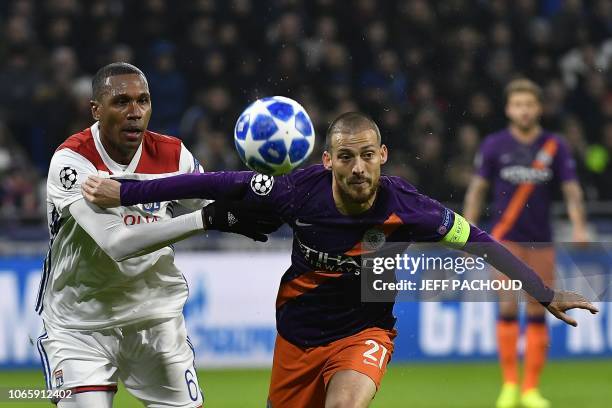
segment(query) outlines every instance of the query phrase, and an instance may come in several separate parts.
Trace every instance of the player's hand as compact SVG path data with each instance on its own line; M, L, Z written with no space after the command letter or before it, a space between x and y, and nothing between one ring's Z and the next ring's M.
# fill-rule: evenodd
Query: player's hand
M256 241L266 242L268 238L266 234L268 234L278 229L283 223L281 218L266 208L252 203L247 203L240 201L216 201L209 204L202 209L202 216L205 229L226 232L237 233L248 237Z
M555 292L554 298L551 303L546 307L550 313L562 321L575 327L577 326L576 320L572 318L565 313L568 310L576 308L588 310L593 314L600 312L596 307L589 302L581 295L577 293L566 291Z
M93 176L89 176L81 186L83 197L92 203L102 208L106 208L117 207L121 205L120 196L120 191L121 183L115 180Z
M586 243L590 241L589 233L588 232L586 228L574 228L573 233L573 242L578 243Z

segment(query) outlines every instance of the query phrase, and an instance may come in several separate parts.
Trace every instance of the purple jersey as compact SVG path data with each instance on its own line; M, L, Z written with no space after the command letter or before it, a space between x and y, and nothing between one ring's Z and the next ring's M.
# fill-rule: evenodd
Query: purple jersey
M478 174L492 183L493 197L492 222L493 228L492 232L495 238L519 242L551 242L550 206L554 190L562 182L576 179L575 164L564 141L552 133L544 132L531 144L523 144L513 137L508 129L489 135L484 141L476 160L476 170Z
M239 199L270 206L294 231L291 265L282 277L276 303L277 329L283 337L294 344L304 347L321 345L352 335L370 327L390 329L394 326L393 303L373 303L361 302L360 262L358 258L361 242L374 239L389 242L431 242L444 241L452 245L465 244L469 237L472 242L493 242L488 235L469 225L464 219L433 200L417 192L413 186L398 177L381 176L376 200L370 209L358 215L350 216L341 214L335 206L332 189L332 173L318 164L283 176L274 178L250 172L221 172L179 176L142 182L132 182L121 185L121 204L144 201L149 202L171 197L179 198ZM499 252L488 256L500 255L518 279L523 279L526 290L544 302L549 302L554 295L531 270L517 260L499 244Z

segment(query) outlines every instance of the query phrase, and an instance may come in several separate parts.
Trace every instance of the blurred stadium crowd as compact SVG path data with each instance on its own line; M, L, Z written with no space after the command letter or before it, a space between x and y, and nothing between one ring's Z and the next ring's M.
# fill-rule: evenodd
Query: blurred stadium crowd
M424 192L445 202L461 202L471 173L472 160L481 138L505 124L502 89L509 80L522 74L539 82L545 92L543 125L564 135L576 156L582 182L589 200L612 200L612 1L608 0L453 0L437 1L415 0L269 0L203 0L181 1L159 0L8 0L0 3L0 186L0 220L40 223L43 219L44 185L48 163L55 148L69 135L92 124L89 108L91 74L111 61L130 61L146 72L153 98L153 115L149 129L181 137L209 170L242 168L232 142L234 122L241 110L256 97L275 95L291 96L305 106L318 128L318 149L311 161L319 161L326 126L335 115L348 110L363 110L375 117L392 152L385 172L405 176Z

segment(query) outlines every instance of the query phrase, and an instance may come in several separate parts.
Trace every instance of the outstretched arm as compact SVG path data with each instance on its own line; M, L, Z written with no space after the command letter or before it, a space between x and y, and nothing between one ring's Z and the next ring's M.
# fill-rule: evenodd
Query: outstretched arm
M278 183L280 178L274 180L267 176L256 175L256 173L247 171L235 172L213 172L198 174L186 174L152 180L142 181L124 180L120 183L114 180L91 176L83 183L83 194L87 200L101 207L108 208L120 206L126 206L144 203L185 199L201 198L217 200L239 200L244 198L250 184L255 184L253 177L262 176L261 182L265 183L270 181ZM276 195L282 194L277 187L267 198L271 198Z
M443 240L456 247L463 243L462 249L472 254L482 257L491 265L512 279L521 280L524 290L542 304L554 316L573 326L577 326L577 322L565 313L569 309L578 308L588 310L594 314L598 312L597 308L590 303L582 296L576 293L563 291L557 292L546 286L540 277L530 268L508 250L500 243L494 239L490 235L469 223L459 215L455 214L455 221L452 229ZM461 229L469 233L461 233Z
M184 215L168 220L129 226L125 225L121 216L116 210L108 210L102 209L82 199L70 204L69 211L75 220L92 238L104 252L117 262L152 252L204 230L202 216L200 211Z

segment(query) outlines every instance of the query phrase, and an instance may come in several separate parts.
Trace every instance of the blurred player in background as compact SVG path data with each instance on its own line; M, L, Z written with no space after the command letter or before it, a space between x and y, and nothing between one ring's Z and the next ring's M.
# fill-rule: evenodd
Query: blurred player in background
M506 115L509 120L509 127L488 136L484 141L476 158L476 172L465 196L464 215L471 224L477 224L481 213L482 204L489 186L493 189L492 236L501 241L518 257L533 268L547 284L552 284L554 277L555 254L551 239L550 207L555 190L560 184L574 230L574 241L582 242L587 240L587 233L582 191L577 181L574 162L564 141L555 135L541 128L539 121L542 110L542 91L538 85L527 79L516 79L506 86ZM519 384L517 345L519 336L518 305L515 299L505 298L502 293L497 330L500 363L502 368L503 386L497 402L497 408L508 408L518 406L519 400L525 408L546 408L551 404L538 393L538 381L545 362L549 340L544 308L531 298L527 305L526 343L522 392L519 397Z
M223 223L228 217L227 204L212 204L202 209L202 200L181 201L188 208L202 210L172 218L174 203L157 201L142 205L103 210L85 201L79 185L88 175L109 174L140 178L154 178L162 175L201 172L200 165L178 139L148 131L147 127L151 114L151 99L146 78L137 67L125 63L113 63L100 69L93 79L92 115L96 122L89 128L68 138L57 150L51 161L47 185L47 199L51 241L44 267L36 309L42 315L45 331L37 342L48 390L72 390L72 397L58 401L59 408L110 408L120 378L131 393L148 407L200 407L203 401L194 366L194 355L186 333L182 312L188 293L185 279L175 265L172 243L206 229L219 229L237 233L244 224L244 212L231 209L236 222L231 228ZM257 239L258 223L248 224L248 235Z
M400 178L381 175L381 167L387 159L387 147L381 144L380 130L371 119L361 113L351 112L339 116L329 127L322 166L316 165L276 178L249 172L224 172L179 176L136 183L125 183L94 177L83 183L84 196L99 205L109 206L174 198L241 199L248 203L266 205L292 227L294 234L292 264L282 277L276 302L276 313L278 334L275 347L268 406L274 408L367 407L379 387L393 350L395 320L392 302L361 302L360 257L363 253L362 242L373 238L389 242L439 242L461 248L467 243L488 243L469 247L475 251L487 247L487 260L515 279L520 279L528 292L543 302L555 316L575 325L564 311L572 307L586 308L595 313L596 309L577 294L565 293L566 301L543 284L542 280L501 245L438 202L418 193L415 188Z

